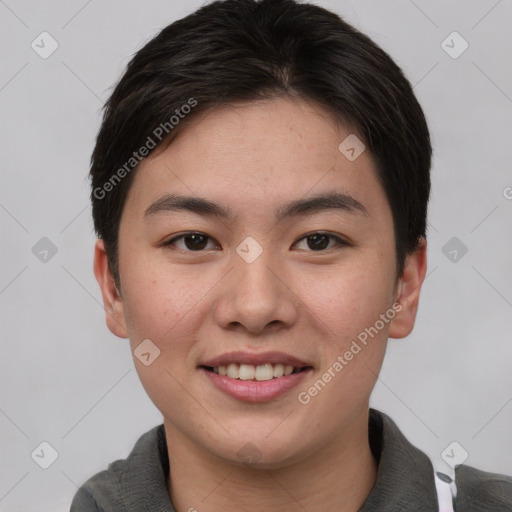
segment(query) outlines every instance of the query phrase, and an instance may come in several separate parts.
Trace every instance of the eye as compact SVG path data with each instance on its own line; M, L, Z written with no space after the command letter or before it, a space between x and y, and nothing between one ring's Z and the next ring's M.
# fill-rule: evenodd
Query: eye
M308 248L314 251L323 251L323 250L332 248L334 247L329 247L330 243L330 239L336 242L335 246L346 246L350 245L349 243L337 236L328 233L320 232L316 232L303 236L296 244L300 242L305 241Z
M208 241L213 241L214 239L203 233L199 232L188 232L175 237L165 242L163 246L176 246L177 248L186 252L200 252L208 248ZM329 233L321 232L314 232L304 236L295 243L296 246L301 242L305 242L310 250L317 252L333 248L337 246L350 246L348 242L337 236ZM334 247L330 245L331 240L335 242ZM181 247L177 244L181 242Z
M190 232L177 236L167 241L162 245L167 246L177 245L177 241L183 241L185 245L177 248L186 251L199 252L206 248L208 240L214 240L207 235L203 233L197 232Z

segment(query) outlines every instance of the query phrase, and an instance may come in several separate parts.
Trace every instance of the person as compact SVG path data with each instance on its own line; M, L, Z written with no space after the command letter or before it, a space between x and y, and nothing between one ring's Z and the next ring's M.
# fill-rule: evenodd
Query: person
M126 459L118 460L85 482L74 496L70 511L200 511L260 510L355 511L512 510L512 478L461 465L451 474L436 471L428 456L411 444L388 416L368 406L383 361L388 338L405 338L413 328L426 269L426 222L432 150L427 120L403 72L380 47L337 15L321 7L292 0L225 0L212 2L166 27L134 55L107 103L91 161L91 196L96 234L94 271L102 292L108 328L116 336L130 340L134 363L143 387L163 416L163 423L141 436Z

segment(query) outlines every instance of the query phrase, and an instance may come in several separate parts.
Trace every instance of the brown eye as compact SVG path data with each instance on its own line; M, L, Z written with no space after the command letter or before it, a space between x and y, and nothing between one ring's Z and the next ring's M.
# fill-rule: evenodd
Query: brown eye
M312 235L307 237L307 239L308 247L314 250L325 249L329 244L329 237L328 235L320 234L315 234L317 235Z
M204 249L207 244L207 237L202 235L194 234L190 235L186 235L183 239L185 241L185 245L188 249L193 250L199 250Z
M333 248L337 246L345 246L350 245L339 237L328 233L317 232L309 234L301 238L297 243L304 241L306 241L307 249L318 252L326 249ZM329 247L330 243L334 239L335 243L334 247Z
M202 233L186 233L173 238L163 244L166 246L177 246L178 241L182 242L184 243L176 248L186 251L194 252L198 252L204 250L207 246L209 240L212 240L209 236Z

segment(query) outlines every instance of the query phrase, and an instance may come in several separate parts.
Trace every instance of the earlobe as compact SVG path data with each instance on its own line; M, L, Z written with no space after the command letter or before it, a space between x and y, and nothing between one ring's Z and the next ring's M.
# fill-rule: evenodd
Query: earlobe
M95 245L94 262L94 272L102 294L107 326L112 333L121 338L128 338L125 319L123 300L116 287L114 279L110 271L104 241L98 238Z
M425 277L427 265L426 250L427 245L426 240L422 238L417 250L407 256L403 273L399 281L397 288L397 296L396 301L402 307L390 324L389 338L403 338L410 334L414 326L418 307L421 288Z

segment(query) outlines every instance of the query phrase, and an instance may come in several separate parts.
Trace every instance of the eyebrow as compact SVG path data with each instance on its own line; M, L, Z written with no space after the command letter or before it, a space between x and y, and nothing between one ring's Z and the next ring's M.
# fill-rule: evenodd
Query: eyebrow
M326 210L340 210L349 213L361 213L368 215L366 208L355 198L345 193L333 192L291 201L279 207L276 213L276 220L280 222L283 218L302 216ZM174 194L167 194L154 202L145 210L144 217L146 219L158 214L174 211L188 211L201 215L229 220L233 218L231 209L220 205L203 198L192 196L186 196Z

